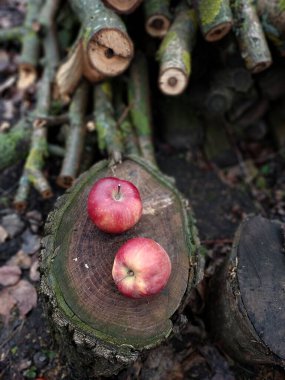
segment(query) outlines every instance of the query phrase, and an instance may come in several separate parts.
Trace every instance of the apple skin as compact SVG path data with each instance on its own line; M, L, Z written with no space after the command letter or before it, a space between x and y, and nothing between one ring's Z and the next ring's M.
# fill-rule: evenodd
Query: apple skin
M135 185L128 181L113 177L105 177L96 182L91 189L88 198L87 207L88 215L97 227L104 232L115 234L125 232L136 224L140 219L142 212L142 203L139 191Z
M120 293L131 298L141 298L153 295L159 293L166 285L171 273L171 261L166 251L156 242L148 238L138 237L129 240L121 246L116 255L115 258L112 271L112 277Z

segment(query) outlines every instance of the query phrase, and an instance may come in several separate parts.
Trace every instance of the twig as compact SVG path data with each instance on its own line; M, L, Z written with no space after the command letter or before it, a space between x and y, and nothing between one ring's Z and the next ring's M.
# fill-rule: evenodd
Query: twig
M86 81L83 81L76 91L72 100L69 111L69 116L70 124L67 139L64 158L60 174L57 179L57 184L62 187L67 188L71 186L78 173L84 145L86 130L84 119L87 106L88 90L88 85Z
M139 145L139 147L142 157L156 165L156 163L153 143L152 140L152 119L150 105L149 80L146 60L142 53L138 53L131 67L130 74L130 79L128 85L128 92L129 104L133 105L130 110L131 120L135 130Z

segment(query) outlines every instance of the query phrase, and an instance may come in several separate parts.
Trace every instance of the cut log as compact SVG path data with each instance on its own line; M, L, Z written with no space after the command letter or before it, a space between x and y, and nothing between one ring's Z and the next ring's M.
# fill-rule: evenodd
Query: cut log
M170 4L170 0L149 0L144 2L145 20L146 18L145 24L145 28L149 35L160 38L164 37L170 27L172 16L169 9Z
M81 37L83 42L84 54L92 67L101 74L108 76L115 76L121 73L128 67L133 55L133 44L127 33L126 28L119 16L109 9L104 6L100 0L72 0L71 3L73 9L79 18L82 24L82 28Z
M191 71L191 53L195 43L197 25L196 12L192 9L191 9L184 2L176 8L178 9L173 22L168 32L161 43L157 56L160 62L159 85L162 92L168 95L179 95L184 91L187 85Z
M268 68L272 63L272 58L261 24L256 12L256 9L251 0L232 0L232 9L234 22L234 26L233 30L237 39L240 48L241 54L245 62L247 69L254 73L258 73Z
M218 41L224 37L231 30L233 22L232 17L231 9L229 4L229 0L198 0L196 3L200 27L205 39L210 42Z
M133 12L137 7L141 4L142 0L103 0L105 4L105 5L119 13L124 13L124 14Z
M284 305L285 301L284 285L285 277L284 230L284 225L276 221L271 221L260 216L246 218L241 225L235 237L231 254L223 267L212 281L210 285L209 313L214 339L231 356L239 362L251 364L274 364L285 365L285 349L284 345L285 323Z
M190 210L178 192L160 172L144 160L129 156L123 163L110 168L107 161L102 161L86 172L58 202L54 212L50 214L46 226L46 236L43 241L42 262L41 268L42 274L41 288L46 300L48 313L57 338L69 363L74 369L74 377L83 379L82 373L89 379L96 375L108 376L117 372L134 361L140 353L160 344L172 333L176 315L183 310L192 286L198 282L203 269L202 260L198 254L199 243ZM162 292L154 296L136 300L125 297L118 292L111 276L112 265L116 251L126 240L138 236L152 238L162 245L169 255L172 263L172 273L167 285ZM143 216L135 227L123 234L117 235L109 235L98 230L88 217L86 207L87 196L93 183L98 179L107 176L116 176L133 182L139 189L143 203Z
M279 0L258 0L256 5L258 14L261 20L263 29L266 35L275 46L281 55L285 57L285 9L284 2Z
M19 74L18 85L17 83L19 89L25 89L35 82L37 78L37 69L38 61L40 53L40 48L41 42L38 33L39 26L37 20L38 14L41 8L42 4L42 0L32 2L28 2L27 7L27 12L24 27L25 31L22 37L22 48L20 57L19 62Z

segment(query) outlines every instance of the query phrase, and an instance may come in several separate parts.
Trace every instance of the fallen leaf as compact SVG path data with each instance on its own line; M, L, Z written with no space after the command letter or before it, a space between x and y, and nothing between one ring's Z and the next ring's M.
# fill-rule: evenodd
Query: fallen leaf
M24 251L20 250L19 250L16 255L12 256L12 258L6 263L10 265L15 265L19 266L22 269L28 269L30 268L32 264L32 260L30 256L27 255Z
M0 316L1 314L4 318L4 322L5 324L7 323L9 319L10 313L12 309L15 305L16 304L16 300L11 296L9 292L9 288L4 288L0 293Z
M26 280L21 280L15 286L8 288L12 297L16 300L17 304L21 317L23 317L37 305L37 293L35 288L31 283Z
M16 236L20 233L21 233L25 225L18 215L14 213L15 214L10 214L3 217L2 220L2 225L6 230L9 235L10 238L12 238Z
M40 277L40 274L38 270L39 268L39 262L37 259L32 265L30 269L30 271L29 276L32 281L39 281Z
M8 233L5 228L0 225L0 243L1 243L5 242L8 237Z
M0 284L4 286L14 285L19 281L21 274L21 270L18 266L14 265L5 265L1 267L0 268Z
M40 238L39 236L32 233L31 233L29 229L26 229L24 233L22 235L22 242L23 240L22 246L22 250L26 253L31 255L37 252L40 248Z

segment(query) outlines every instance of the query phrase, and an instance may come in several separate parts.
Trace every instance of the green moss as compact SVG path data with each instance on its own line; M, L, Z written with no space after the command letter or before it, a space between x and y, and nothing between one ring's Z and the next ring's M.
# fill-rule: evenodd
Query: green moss
M201 22L202 25L208 25L212 24L220 12L222 5L222 4L224 0L201 0L199 3L199 10Z
M29 138L31 133L29 129L25 128L24 124L18 124L18 126L14 128L9 132L0 134L0 171L11 165L15 163L26 156L28 148L28 143L26 147L23 143L24 139L26 142Z
M150 135L150 131L149 120L146 114L139 109L137 108L132 111L132 117L134 125L135 125L138 127L140 135L143 136L145 136Z
M105 126L105 122L100 120L96 119L96 125L98 141L98 145L99 149L101 152L105 150L106 146L106 141L107 129Z
M103 92L105 93L108 98L108 99L112 99L112 88L110 82L104 81L106 82L102 83L101 87Z
M189 75L191 71L191 56L189 52L187 51L183 51L182 56L183 63L185 67L186 71L186 74Z
M160 60L165 51L169 45L177 36L175 32L169 31L164 38L161 44L157 53L156 58L158 60Z
M278 3L280 11L283 12L285 11L285 0L279 0L279 5Z

